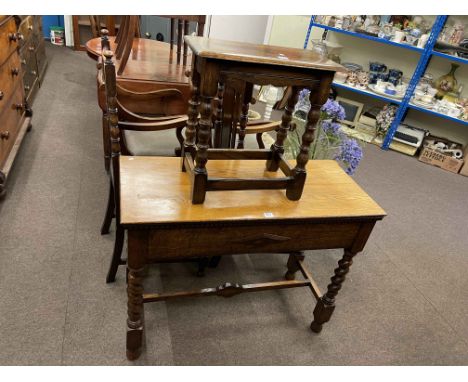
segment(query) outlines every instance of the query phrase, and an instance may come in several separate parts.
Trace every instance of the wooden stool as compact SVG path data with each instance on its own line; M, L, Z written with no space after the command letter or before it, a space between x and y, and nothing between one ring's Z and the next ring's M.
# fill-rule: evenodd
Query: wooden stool
M323 58L315 52L297 49L226 41L186 35L185 40L193 52L191 76L192 92L188 113L189 118L185 133L184 152L182 158L182 170L189 172L192 182L192 204L200 204L204 202L207 191L258 189L286 189L286 196L291 200L297 200L301 197L306 177L306 166L308 159L310 145L314 138L315 127L320 115L320 109L327 99L334 72L344 70L341 66L332 61ZM212 100L226 81L238 80L246 84L240 128L242 137L247 121L248 101L251 97L251 86L255 85L292 86L292 94L285 109L275 142L270 149L256 150L209 149L209 144L212 121ZM266 170L273 172L281 169L286 177L249 179L237 178L209 178L206 166L208 159L236 159L240 160L259 159L266 159ZM310 100L311 106L296 165L293 169L283 157L284 149L283 144L290 126L293 111L299 92L303 87L311 90ZM223 131L215 131L215 136L224 136ZM223 129L223 124L215 124L215 129ZM201 116L198 121L199 112Z

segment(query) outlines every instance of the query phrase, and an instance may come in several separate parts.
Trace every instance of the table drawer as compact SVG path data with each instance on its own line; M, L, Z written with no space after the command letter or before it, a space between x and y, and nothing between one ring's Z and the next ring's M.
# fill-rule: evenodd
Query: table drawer
M14 51L18 46L18 41L17 34L16 25L15 21L13 17L9 17L2 22L0 22L0 65L2 65Z
M3 64L0 68L0 91L3 95L0 100L0 108L2 108L2 104L11 97L13 89L16 89L17 85L21 80L21 76L22 72L21 68L20 59L17 53L13 53L10 57L8 61Z
M283 253L311 249L340 248L347 248L351 246L360 226L360 222L342 222L344 223L316 224L311 223L295 224L263 224L246 226L202 227L152 230L149 237L150 259L159 260L177 259L204 256L212 256L226 254L264 253Z
M25 114L23 106L23 93L21 87L17 86L13 95L2 108L0 114L0 118L2 122L0 125L0 166L2 167L15 141L19 129ZM17 108L17 104L22 107Z

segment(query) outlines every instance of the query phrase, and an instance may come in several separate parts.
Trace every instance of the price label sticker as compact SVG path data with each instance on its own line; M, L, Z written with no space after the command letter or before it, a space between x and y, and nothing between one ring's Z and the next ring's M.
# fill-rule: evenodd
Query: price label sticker
M274 214L271 212L265 212L264 215L265 218L270 218L274 217Z

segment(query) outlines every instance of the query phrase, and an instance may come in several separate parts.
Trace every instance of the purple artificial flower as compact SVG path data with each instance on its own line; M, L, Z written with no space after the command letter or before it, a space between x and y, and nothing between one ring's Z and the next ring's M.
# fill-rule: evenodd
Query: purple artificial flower
M325 133L328 134L339 135L340 133L341 126L340 123L332 121L333 120L323 120L321 123L322 128Z
M321 111L327 114L329 118L336 120L344 120L346 115L344 109L337 101L330 99L329 98L323 106L322 105Z
M341 149L339 154L334 158L343 162L347 165L346 174L353 175L361 160L363 155L362 149L355 139L344 139L341 143L340 147Z

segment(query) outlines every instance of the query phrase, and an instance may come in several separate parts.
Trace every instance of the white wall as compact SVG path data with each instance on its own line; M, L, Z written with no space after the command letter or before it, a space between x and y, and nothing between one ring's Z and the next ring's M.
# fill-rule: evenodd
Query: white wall
M269 39L267 40L270 45L284 46L286 47L303 48L305 38L310 21L310 16L287 16L283 15L281 16L273 16L272 24Z
M255 43L260 44L264 44L265 35L267 28L268 20L269 16L265 15L229 15L225 16L221 15L213 15L208 26L208 37L213 38L235 41Z

